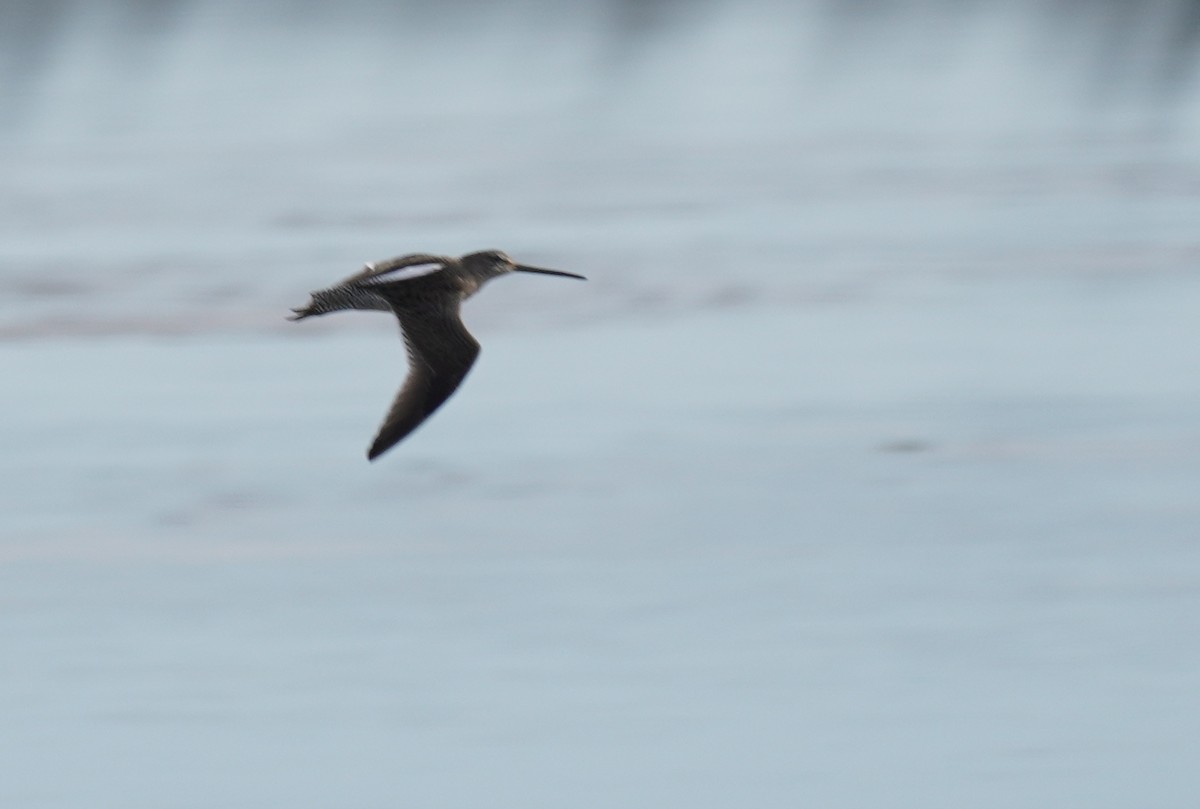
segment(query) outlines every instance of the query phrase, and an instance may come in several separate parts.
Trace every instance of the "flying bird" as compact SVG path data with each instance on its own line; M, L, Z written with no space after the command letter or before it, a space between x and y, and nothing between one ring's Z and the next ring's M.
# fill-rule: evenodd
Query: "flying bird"
M308 305L293 310L292 321L342 310L375 310L393 313L399 320L409 359L408 374L367 455L372 461L416 429L455 392L478 356L480 346L461 321L460 303L479 290L486 281L513 271L585 279L582 275L518 264L501 251L491 250L464 255L458 259L430 254L414 254L368 264L360 272L327 289L312 292Z

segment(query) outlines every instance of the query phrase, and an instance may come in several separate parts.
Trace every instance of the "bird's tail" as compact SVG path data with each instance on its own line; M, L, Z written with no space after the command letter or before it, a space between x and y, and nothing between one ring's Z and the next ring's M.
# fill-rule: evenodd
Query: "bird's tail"
M299 320L309 317L344 310L369 310L392 311L386 301L379 295L355 285L345 283L334 287L313 292L308 303L303 307L291 309L293 313L288 320Z
M305 306L291 309L292 315L288 316L289 320L295 321L344 309L351 308L344 299L346 295L339 295L340 290L336 288L315 291L310 294L310 299Z
M318 313L311 304L304 307L290 309L293 314L287 316L287 320L294 321L301 320L314 315Z

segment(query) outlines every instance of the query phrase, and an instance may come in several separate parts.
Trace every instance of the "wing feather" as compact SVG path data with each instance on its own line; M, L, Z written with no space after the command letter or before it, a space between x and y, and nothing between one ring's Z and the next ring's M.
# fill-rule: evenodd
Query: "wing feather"
M396 444L414 430L446 401L457 389L477 358L480 346L461 322L458 301L442 309L422 309L396 308L408 352L409 364L408 374L368 453L368 459L373 460Z
M361 271L345 279L342 283L368 283L381 276L408 267L426 264L437 264L443 267L451 260L447 257L428 254L412 254L383 261L367 263Z

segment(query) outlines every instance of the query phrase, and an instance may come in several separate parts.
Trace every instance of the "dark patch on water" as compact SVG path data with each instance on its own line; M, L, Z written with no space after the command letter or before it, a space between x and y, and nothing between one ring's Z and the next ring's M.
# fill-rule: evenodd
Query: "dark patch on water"
M85 295L93 290L92 286L76 279L50 278L33 278L25 277L12 279L6 284L11 293L37 298L66 298Z
M882 443L878 448L881 452L897 454L910 454L930 451L933 447L932 443L924 439L918 438L906 438L902 439L896 439Z

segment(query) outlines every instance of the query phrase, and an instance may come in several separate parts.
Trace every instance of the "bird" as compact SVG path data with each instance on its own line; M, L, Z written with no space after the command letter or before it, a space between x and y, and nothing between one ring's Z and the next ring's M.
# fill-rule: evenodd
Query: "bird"
M361 271L328 288L312 292L308 304L294 309L288 319L295 321L343 310L370 310L390 312L398 318L408 357L408 373L366 456L372 462L420 426L457 390L479 354L480 345L464 326L460 312L461 303L493 278L515 272L559 276L587 280L583 275L517 263L501 250L484 250L456 258L430 254L413 254L366 264Z

